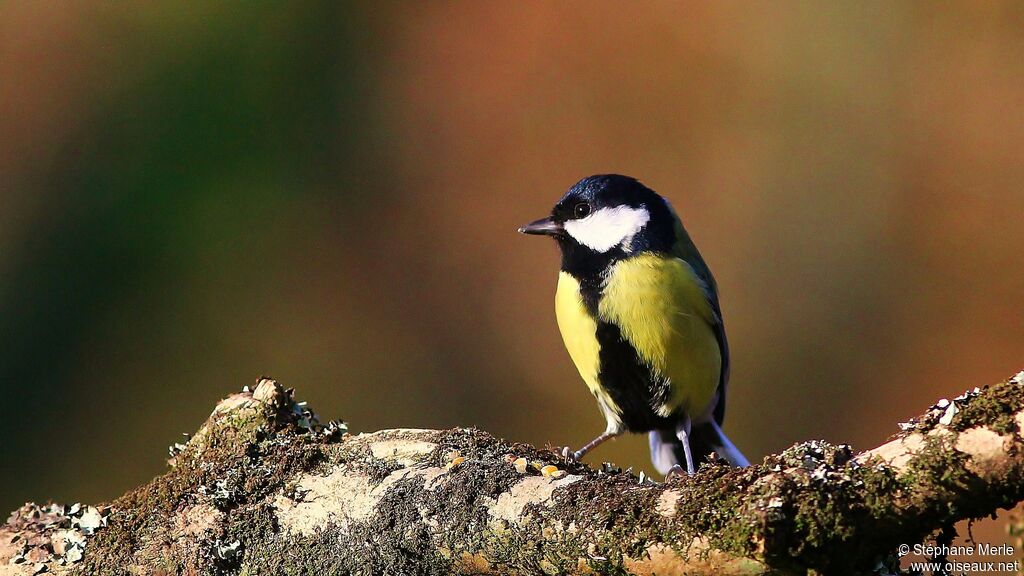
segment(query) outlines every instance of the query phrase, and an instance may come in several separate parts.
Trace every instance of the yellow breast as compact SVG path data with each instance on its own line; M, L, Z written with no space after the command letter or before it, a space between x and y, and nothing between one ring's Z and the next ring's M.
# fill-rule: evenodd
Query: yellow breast
M707 409L717 389L721 367L721 355L712 326L716 320L707 299L703 285L686 262L674 257L650 254L640 254L617 263L607 277L598 306L598 318L603 322L614 323L652 371L668 380L672 389L669 404L652 408L665 416L682 407L692 416L700 415ZM621 412L600 385L600 345L596 336L597 322L583 304L579 282L563 271L559 277L556 299L556 317L567 349L582 378L606 411Z
M597 323L587 310L583 302L579 282L569 274L563 271L559 275L556 293L556 319L565 345L583 380L595 395L599 395L598 375L600 364L599 358L600 346L596 336Z
M721 354L713 327L717 320L707 298L705 287L686 262L676 257L651 254L641 254L617 263L607 278L598 310L600 319L617 324L625 337L654 371L669 380L672 392L669 405L655 408L664 416L676 409L682 408L692 416L698 416L707 409L718 387L721 369Z

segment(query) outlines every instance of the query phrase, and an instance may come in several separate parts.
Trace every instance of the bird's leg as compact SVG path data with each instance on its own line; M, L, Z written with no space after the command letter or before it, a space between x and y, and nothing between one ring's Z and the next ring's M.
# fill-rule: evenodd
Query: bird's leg
M696 470L693 460L691 450L689 439L691 427L691 423L689 417L685 417L676 427L676 435L682 444L686 462L686 468L689 475L695 474Z
M590 451L606 441L619 435L619 433L606 431L586 444L580 449L570 454L567 446L563 451L563 455L568 459L569 455L575 460L579 460Z

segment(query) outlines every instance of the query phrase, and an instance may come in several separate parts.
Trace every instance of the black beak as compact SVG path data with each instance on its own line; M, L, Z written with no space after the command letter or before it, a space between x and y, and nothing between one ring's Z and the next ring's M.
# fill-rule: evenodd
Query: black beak
M544 235L555 236L561 234L564 230L563 225L549 218L537 220L518 229L520 233L532 235Z

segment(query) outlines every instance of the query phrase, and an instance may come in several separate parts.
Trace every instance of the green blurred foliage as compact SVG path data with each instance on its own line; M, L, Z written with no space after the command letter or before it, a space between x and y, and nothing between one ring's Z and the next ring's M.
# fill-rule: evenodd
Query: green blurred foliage
M635 175L672 199L718 277L735 361L726 430L753 459L801 439L820 437L861 447L882 441L932 400L1022 369L1024 270L1021 265L1024 165L1024 12L1017 3L947 4L942 10L911 4L556 3L339 3L300 2L0 4L0 388L2 392L0 506L12 509L27 499L101 502L161 472L167 446L199 424L217 400L266 373L297 389L324 417L349 419L353 429L474 425L515 440L578 446L602 428L601 418L563 350L551 310L557 255L550 243L515 235L517 225L544 214L566 187L587 174L612 171ZM647 467L645 440L626 437L600 449L594 458Z

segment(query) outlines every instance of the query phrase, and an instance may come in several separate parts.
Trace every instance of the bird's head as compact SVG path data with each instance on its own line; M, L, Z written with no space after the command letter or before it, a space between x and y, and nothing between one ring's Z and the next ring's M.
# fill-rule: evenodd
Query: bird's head
M564 269L574 268L574 264L604 265L640 252L655 251L669 252L676 240L676 216L665 199L633 178L611 174L590 176L573 185L554 207L549 217L534 221L518 230L524 234L547 235L556 239L562 251Z

